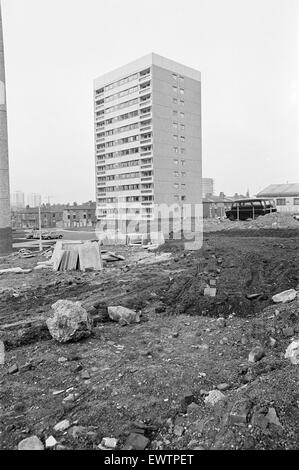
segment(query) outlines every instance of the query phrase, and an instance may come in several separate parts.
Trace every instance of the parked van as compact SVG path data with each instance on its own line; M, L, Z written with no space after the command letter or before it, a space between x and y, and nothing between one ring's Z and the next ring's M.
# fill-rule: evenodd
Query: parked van
M260 198L255 198L253 199L243 199L234 201L232 205L230 210L226 211L226 217L232 220L245 220L250 218L254 219L259 216L278 211L277 210L274 201L270 199Z

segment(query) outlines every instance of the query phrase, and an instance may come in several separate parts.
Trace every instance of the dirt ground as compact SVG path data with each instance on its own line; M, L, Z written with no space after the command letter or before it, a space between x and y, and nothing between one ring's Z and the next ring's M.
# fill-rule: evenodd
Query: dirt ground
M49 435L55 437L61 449L97 449L104 436L118 438L118 449L128 448L128 435L145 436L147 449L298 449L298 422L299 418L298 367L284 357L286 348L299 334L299 298L287 304L274 304L271 298L274 294L293 288L299 291L298 252L298 227L244 227L240 229L236 225L236 230L206 230L203 248L195 252L185 252L178 243L168 242L154 254L137 247L114 247L113 251L125 256L125 260L107 264L100 273L55 273L49 270L20 274L0 275L0 335L6 346L5 364L0 367L0 449L15 449L22 439L36 434L44 444ZM94 325L91 337L78 343L58 344L50 336L44 322L51 310L51 305L58 299L79 300L92 316ZM120 305L142 311L141 323L122 326L108 319L107 306ZM2 259L0 269L11 266L34 267L42 258L19 259L16 253L15 258ZM264 348L265 356L256 363L248 363L248 355L256 344ZM218 389L225 395L214 407L204 401L209 392ZM71 426L63 432L54 431L54 426L67 418ZM208 284L217 288L216 297L204 296L204 290ZM19 371L12 374L10 368L17 364Z

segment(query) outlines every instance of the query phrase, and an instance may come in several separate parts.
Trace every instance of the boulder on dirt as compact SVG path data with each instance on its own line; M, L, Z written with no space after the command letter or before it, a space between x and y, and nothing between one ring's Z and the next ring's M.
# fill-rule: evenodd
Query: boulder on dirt
M66 300L60 300L51 306L55 313L46 321L46 323L52 338L61 343L72 342L78 341L91 335L92 325L90 317L86 310L82 306L80 302L74 302Z
M248 361L253 363L257 362L262 359L265 355L265 351L264 350L261 346L257 346L253 348L249 354Z
M210 391L206 398L204 400L205 404L212 406L214 406L220 401L225 399L225 396L221 391L217 390L214 390Z
M296 298L297 294L297 291L294 289L291 289L284 291L273 296L272 298L273 302L278 303L286 303L292 301Z
M18 450L24 451L25 450L31 450L29 451L36 450L44 450L44 446L43 444L37 436L32 436L30 437L25 439L18 443Z
M112 307L108 307L108 314L111 320L125 324L138 323L140 322L140 314L137 312L133 310L120 306L110 306Z
M298 365L299 363L299 338L298 340L294 340L287 348L285 354L285 358L290 360L291 363L295 365Z

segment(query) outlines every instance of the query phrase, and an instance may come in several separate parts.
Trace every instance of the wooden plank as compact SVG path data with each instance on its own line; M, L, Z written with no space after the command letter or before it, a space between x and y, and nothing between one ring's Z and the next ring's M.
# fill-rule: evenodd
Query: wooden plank
M57 252L54 260L53 269L55 271L59 271L62 259L65 252L62 249L61 251Z
M102 270L102 263L100 251L98 242L93 243L91 242L87 242L79 247L78 252L79 250L80 267L82 271L91 270Z
M69 251L69 255L68 270L76 270L77 266L78 258L79 255L77 250L71 250L73 251Z

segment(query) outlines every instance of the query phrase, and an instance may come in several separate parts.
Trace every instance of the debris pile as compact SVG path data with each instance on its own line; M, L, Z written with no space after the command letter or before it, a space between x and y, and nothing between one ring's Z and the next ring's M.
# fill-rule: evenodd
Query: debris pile
M85 242L79 241L57 241L51 260L54 271L66 271L75 270L84 271L93 270L97 271L102 270L102 261L98 241L89 241Z
M231 221L227 218L217 219L203 219L203 228L204 232L210 232L222 230L229 230L252 229L278 229L276 228L285 229L298 229L298 220L295 219L292 214L286 214L278 212L274 212L260 217L258 217L254 220L249 219L245 221Z

